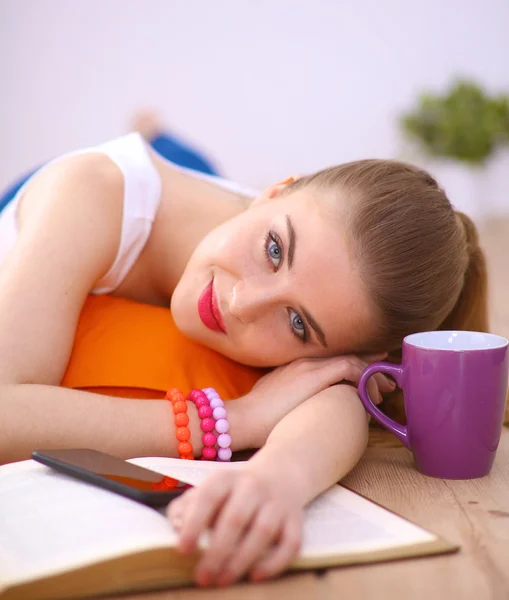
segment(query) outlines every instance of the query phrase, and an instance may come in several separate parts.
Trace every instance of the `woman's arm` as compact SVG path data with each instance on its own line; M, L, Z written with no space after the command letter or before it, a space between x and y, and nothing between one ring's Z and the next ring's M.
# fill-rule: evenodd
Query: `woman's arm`
M264 448L253 457L247 466L248 470L261 474L271 485L283 487L298 506L304 506L322 492L343 478L356 464L367 446L369 418L358 397L356 388L345 383L328 388L302 404L289 413L272 431Z
M59 384L67 366L74 339L77 322L85 299L95 283L111 266L118 250L122 217L123 178L119 169L104 155L88 154L68 158L45 169L30 182L19 206L17 218L19 231L15 245L0 268L0 457L2 461L26 458L32 442L69 439L66 428L76 431L85 414L84 407L69 402L61 415L55 403L64 396L72 400L77 397L67 390L27 384ZM71 420L71 413L75 408L78 413Z
M0 384L37 383L59 384L67 365L73 342L77 323L84 301L95 283L110 267L118 251L122 217L123 178L119 170L106 156L91 154L66 159L44 170L28 186L19 206L18 217L19 231L15 245L0 268ZM9 400L3 394L2 401Z
M172 405L168 400L129 399L102 395L47 385L23 384L0 386L0 464L30 458L32 450L44 448L56 449L77 447L90 448L124 458L144 456L178 456ZM241 400L226 403L230 425L235 432L232 445L233 451L251 448L256 444L256 432L251 426L253 406L248 400ZM195 406L188 402L189 427L195 455L199 457L202 448L200 422Z
M170 504L169 516L180 531L180 547L183 552L191 552L195 547L200 534L209 527L213 527L210 543L197 568L196 579L199 584L208 585L212 583L227 584L241 577L249 571L253 579L263 579L277 574L286 568L297 553L300 544L302 509L310 500L346 475L360 458L367 444L368 432L368 418L358 398L355 388L349 385L337 385L320 392L293 410L278 423L269 436L267 443L248 463L242 471L217 473L200 486Z
M167 400L137 400L112 397L48 385L28 384L0 384L0 463L29 458L35 448L54 448L87 447L125 458L148 455L178 456L172 408ZM265 443L269 434L283 417L300 404L338 380L358 380L364 363L355 357L336 357L334 358L301 360L276 370L263 377L249 394L237 400L226 402L232 437L232 451L258 447ZM202 431L195 407L190 403L188 413L190 420L191 440L196 457L200 456ZM384 390L388 382L380 376L378 385ZM377 388L373 377L371 394L376 398ZM278 440L277 431L270 436L272 445Z
M33 449L50 448L54 449L79 447L90 448L124 458L143 456L178 456L172 409L169 401L124 399L45 385L22 384L0 386L0 464L30 458ZM200 434L198 416L189 410L191 435L196 439Z

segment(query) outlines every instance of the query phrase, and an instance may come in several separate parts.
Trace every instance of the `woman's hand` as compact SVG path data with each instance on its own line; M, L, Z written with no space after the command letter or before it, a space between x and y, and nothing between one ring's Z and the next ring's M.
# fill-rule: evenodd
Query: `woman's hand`
M279 574L289 566L299 549L302 532L303 507L316 496L346 475L359 459L366 446L368 425L363 407L359 401L355 389L348 385L335 385L324 390L295 408L275 426L263 448L238 470L225 470L214 474L198 487L189 491L169 505L169 516L180 535L180 549L187 554L196 548L199 536L207 530L211 530L209 542L196 568L195 577L198 585L226 585L248 573L253 580L259 580ZM302 442L312 439L312 445Z
M253 447L261 447L276 424L287 414L303 402L334 384L346 382L356 385L363 371L367 365L378 360L383 360L386 355L373 355L360 358L351 354L337 357L300 359L278 368L261 378L249 393L239 400L248 414L245 418L253 429ZM380 372L369 380L368 389L371 398L377 403L381 401L380 392L389 392L395 390L395 384Z
M292 498L291 490L286 488L286 482L275 482L248 465L241 470L215 473L198 487L188 491L169 505L168 515L180 535L179 549L187 554L195 550L200 535L210 528L211 532L209 542L200 559L195 572L195 582L201 586L214 585L224 586L236 581L248 573L254 582L279 574L287 568L299 550L302 531L302 508Z

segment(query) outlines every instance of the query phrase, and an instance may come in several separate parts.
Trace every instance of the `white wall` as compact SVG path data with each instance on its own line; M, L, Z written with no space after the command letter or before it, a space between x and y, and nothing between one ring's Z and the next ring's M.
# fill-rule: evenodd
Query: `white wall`
M335 163L368 156L390 157L401 153L396 118L423 87L442 88L456 74L472 76L494 91L509 90L509 2L505 0L347 0L38 0L0 0L0 188L24 169L66 151L122 134L135 107L150 105L160 109L173 127L210 151L230 177L258 187L290 173L311 171ZM509 209L506 191L493 202Z

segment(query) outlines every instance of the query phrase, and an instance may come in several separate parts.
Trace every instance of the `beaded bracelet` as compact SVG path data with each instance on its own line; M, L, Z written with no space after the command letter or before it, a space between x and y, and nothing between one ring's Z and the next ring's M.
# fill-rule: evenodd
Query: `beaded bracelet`
M205 388L202 390L209 400L212 411L212 415L215 420L215 429L218 434L217 441L219 448L217 453L218 461L226 462L230 460L232 455L231 444L232 440L230 435L228 433L230 426L227 417L227 412L223 402L218 393L214 388Z
M177 388L172 388L166 393L165 398L171 402L174 413L174 422L176 426L176 435L178 442L178 449L181 459L186 459L190 460L194 459L192 446L189 440L191 434L188 426L189 422L189 418L187 414L187 405L182 391Z
M174 489L178 484L180 482L176 479L166 476L159 482L152 482L151 485L152 489L156 491L166 491Z
M217 453L215 446L217 440L216 436L213 432L216 424L213 415L213 410L210 405L207 395L200 390L194 389L188 394L187 399L193 401L198 411L198 415L201 420L200 427L203 432L202 440L203 446L201 458L203 460L215 460Z

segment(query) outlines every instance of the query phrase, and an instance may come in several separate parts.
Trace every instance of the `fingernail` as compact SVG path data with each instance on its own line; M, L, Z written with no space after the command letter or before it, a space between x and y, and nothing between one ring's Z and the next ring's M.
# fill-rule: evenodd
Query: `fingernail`
M259 582L265 579L265 575L263 571L259 570L258 570L251 572L250 580L253 582Z
M178 548L181 553L185 555L190 554L193 552L194 548L194 544L189 540L183 540L181 539L179 543L179 544Z
M216 585L219 587L224 587L232 583L233 579L233 575L230 571L226 571L219 575L219 576L216 581Z
M196 579L196 583L201 587L205 587L211 584L212 578L211 574L208 570L204 569L199 569L201 570L198 570L195 577Z

